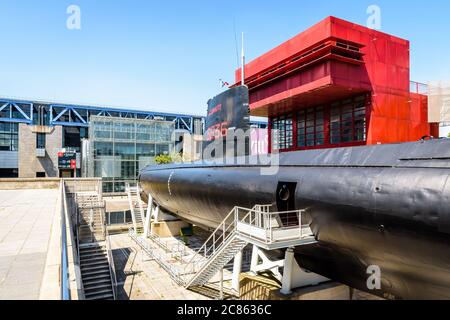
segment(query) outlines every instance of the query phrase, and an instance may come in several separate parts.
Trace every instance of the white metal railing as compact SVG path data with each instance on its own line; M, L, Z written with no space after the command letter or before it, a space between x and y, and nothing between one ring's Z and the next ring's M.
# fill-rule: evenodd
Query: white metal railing
M117 278L115 266L113 257L112 253L112 249L110 241L110 237L108 231L106 231L106 245L107 255L109 266L110 274L112 285L114 300L117 300Z
M268 245L276 243L303 239L312 235L308 224L302 224L302 216L307 210L297 210L281 212L272 212L236 207L235 209L234 207L238 234ZM247 213L243 218L239 218L246 213Z
M186 264L184 268L184 274L192 274L198 272L207 261L211 257L232 237L234 232L236 228L235 218L235 209L233 209L228 215L221 223L213 232L203 245Z
M129 228L129 235L144 251L164 269L177 284L184 286L184 283L180 271L171 264L166 262L165 257L156 250L150 246L150 244L141 237L136 234L133 228Z
M189 260L185 261L186 251L178 247L176 252L160 241L159 237L149 237L152 241L166 252L170 251L174 251L174 255L178 257L180 264L179 269L167 262L163 255L154 250L144 238L138 236L134 230L130 227L130 235L141 247L145 251L165 269L178 284L185 285L191 282L199 271L205 268L212 258L224 250L236 237L248 243L258 244L262 246L276 244L280 247L284 245L291 246L293 241L300 241L304 239L313 237L309 225L302 223L302 215L306 210L297 210L282 212L270 212L271 205L256 205L251 209L240 207L234 207L227 216L212 233L204 243L193 255Z

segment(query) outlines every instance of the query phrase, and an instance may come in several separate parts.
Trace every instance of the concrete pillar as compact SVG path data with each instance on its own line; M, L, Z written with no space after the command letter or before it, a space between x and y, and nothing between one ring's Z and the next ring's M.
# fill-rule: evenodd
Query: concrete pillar
M292 293L291 288L292 290L292 275L294 264L294 252L293 248L289 248L286 250L285 257L284 268L282 280L282 287L280 291L283 295L288 295Z
M153 200L151 195L149 195L148 198L148 204L147 213L145 217L144 228L144 238L148 238L150 234L151 230L151 220L152 216L151 213L151 209L153 206Z
M241 249L240 253L239 251L234 258L233 270L232 281L232 287L239 295L240 289L240 276L242 269L243 252Z
M257 271L258 260L258 256L259 250L257 246L253 245L251 260L250 272L254 275L256 275Z

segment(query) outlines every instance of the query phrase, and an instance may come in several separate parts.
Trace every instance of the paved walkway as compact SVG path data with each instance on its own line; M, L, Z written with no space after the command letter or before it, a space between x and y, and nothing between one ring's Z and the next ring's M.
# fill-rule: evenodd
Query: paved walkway
M38 300L42 283L51 233L59 191L55 189L35 189L33 190L0 190L0 300Z

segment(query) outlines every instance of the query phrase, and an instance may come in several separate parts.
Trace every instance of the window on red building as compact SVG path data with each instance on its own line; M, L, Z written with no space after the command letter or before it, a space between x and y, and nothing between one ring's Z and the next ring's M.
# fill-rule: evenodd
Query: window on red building
M278 149L283 150L292 148L294 146L293 139L294 139L293 134L293 118L292 114L290 114L275 118L272 121L272 127L276 134L274 145L274 149Z
M297 147L308 147L321 146L325 144L324 109L323 107L318 107L316 108L312 108L305 110L299 111L297 114Z
M361 96L353 99L348 99L337 103L333 103L330 108L330 144L337 144L353 142L360 142L366 140L366 113L365 96Z
M273 150L287 150L304 149L317 147L343 145L350 143L366 141L366 95L356 97L328 105L305 109L301 110L294 114L283 115L272 119L272 128L276 134L273 145Z

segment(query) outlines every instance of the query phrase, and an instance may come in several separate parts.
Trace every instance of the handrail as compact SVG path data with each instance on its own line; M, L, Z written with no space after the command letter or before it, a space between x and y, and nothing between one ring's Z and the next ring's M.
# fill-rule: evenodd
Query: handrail
M76 231L76 238L77 250L77 254L76 261L77 259L76 265L80 266L80 245L79 232L79 228L78 223L79 225L78 218L79 220L78 213L78 209L76 206L77 214L77 218L76 216L77 222L77 224L75 229ZM84 298L84 286L82 281L80 281L80 287L81 291L83 294L83 300Z
M207 239L199 249L195 250L193 256L188 259L184 260L185 253L178 248L175 254L180 254L180 266L176 267L166 262L163 256L155 250L149 244L144 238L140 237L130 228L129 233L133 240L137 242L155 261L168 272L173 280L179 284L185 286L189 286L207 267L217 255L221 252L237 237L247 243L255 243L259 244L280 246L287 245L291 246L293 241L303 241L306 237L311 237L311 232L305 235L303 228L309 225L303 225L301 215L307 210L295 210L280 212L270 212L271 205L257 205L251 209L235 206ZM160 242L158 238L149 237L153 243L162 249L167 253L168 246Z
M200 258L207 257L207 253L206 248L210 240L213 240L214 250L215 248L215 237L218 232L224 229L226 221L231 217L235 215L235 209L237 208L233 208L231 211L218 227L214 230L210 237L206 240L201 248L197 250L197 251L192 258L188 261L186 266L185 271L189 265L194 262L198 256L202 257ZM202 250L205 254L206 255L201 255ZM228 228L224 231L224 235L228 229ZM225 242L224 240L222 244Z
M117 300L117 279L114 261L112 254L112 252L109 234L108 230L106 230L106 243L107 255L109 264L110 278L111 276L113 294L114 300Z
M66 221L66 209L67 209L65 201L64 183L62 179L60 182L61 212L61 267L60 271L61 287L61 300L70 300L70 289L69 278L68 261L67 244Z

